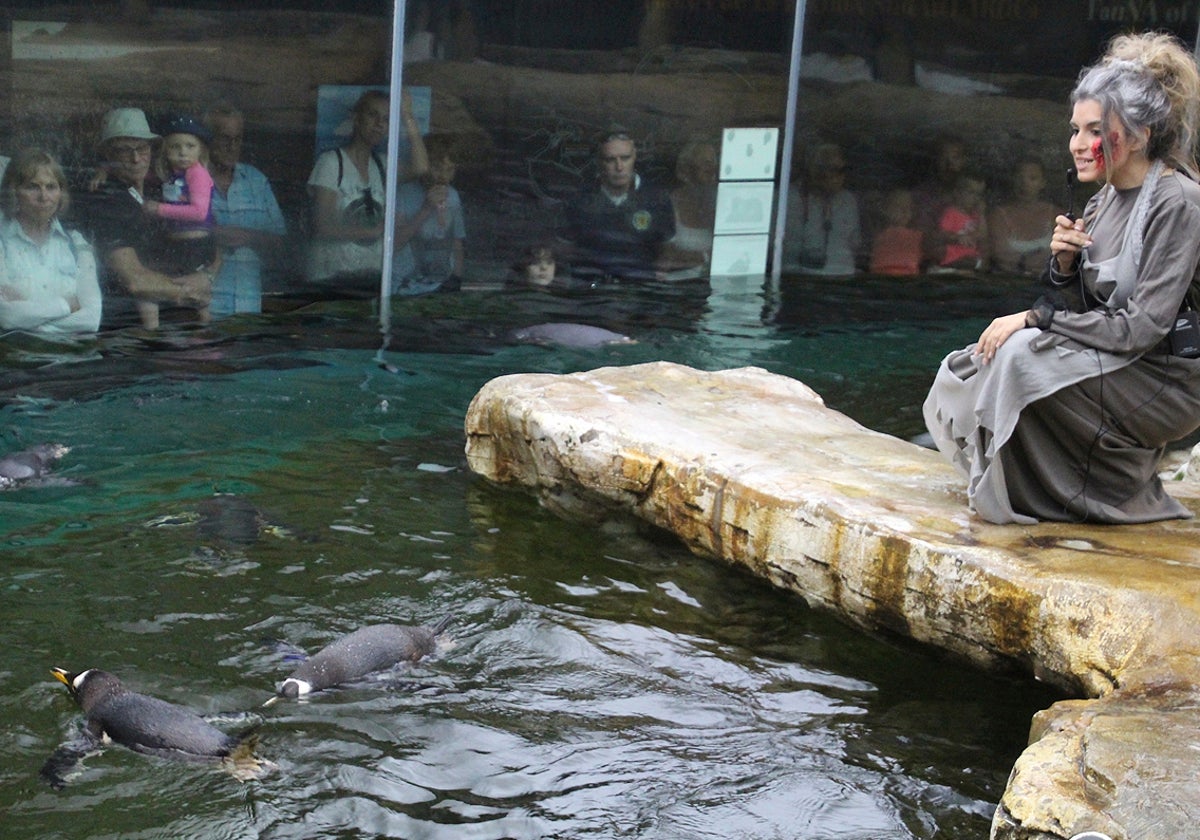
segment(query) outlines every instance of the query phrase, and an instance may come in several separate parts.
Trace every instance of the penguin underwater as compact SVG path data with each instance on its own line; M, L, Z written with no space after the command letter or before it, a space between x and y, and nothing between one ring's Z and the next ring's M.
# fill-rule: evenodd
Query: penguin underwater
M453 616L446 616L433 626L407 626L392 624L368 625L337 639L306 660L287 677L278 688L278 696L291 699L357 680L370 674L386 670L402 662L415 662L435 650L437 638L451 622Z
M27 483L34 483L46 477L54 464L70 451L70 447L56 443L40 444L18 452L10 453L0 458L0 489L8 489Z
M257 740L252 728L238 735L230 735L218 729L190 709L127 689L116 675L94 668L74 674L58 667L50 669L53 676L65 685L84 713L86 725L83 743L61 746L42 768L41 775L58 789L65 784L64 774L89 753L111 740L139 753L187 761L224 763L237 778L253 778L271 763L252 756Z

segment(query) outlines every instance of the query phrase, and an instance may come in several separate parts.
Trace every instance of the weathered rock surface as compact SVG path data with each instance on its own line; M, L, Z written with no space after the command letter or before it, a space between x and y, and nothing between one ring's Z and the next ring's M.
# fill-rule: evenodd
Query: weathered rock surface
M478 392L466 416L467 456L474 471L496 482L526 486L549 506L568 515L593 517L624 510L673 532L695 552L736 562L865 628L897 632L941 647L984 667L1016 666L1086 698L1058 703L1039 715L996 815L991 836L1005 840L1065 837L1090 828L1121 839L1194 837L1200 821L1200 733L1195 725L1200 692L1200 527L1196 520L1116 527L1057 524L994 526L968 513L962 480L935 452L869 430L829 408L804 384L754 368L707 373L665 362L566 375L514 375L495 379ZM1172 483L1170 491L1194 510L1200 509L1200 483L1191 479Z

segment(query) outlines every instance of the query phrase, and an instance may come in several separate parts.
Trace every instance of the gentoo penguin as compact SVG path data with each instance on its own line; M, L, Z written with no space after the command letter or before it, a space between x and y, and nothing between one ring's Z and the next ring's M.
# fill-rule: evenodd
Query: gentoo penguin
M214 727L193 711L171 703L126 689L115 674L92 668L76 674L54 667L50 673L66 686L70 694L79 704L87 721L84 743L61 746L42 769L42 775L57 787L62 787L63 773L89 752L110 741L120 744L141 753L191 761L229 761L236 775L249 764L259 766L252 754L256 739L249 731L236 735L230 735Z
M42 478L48 473L53 464L70 451L70 447L55 443L37 445L24 450L6 455L0 458L0 489L9 488L21 483Z
M328 688L357 680L369 674L385 670L405 661L415 662L435 650L436 640L450 622L453 616L447 616L431 627L382 624L365 626L332 642L304 662L279 686L278 693L282 697L295 698Z
M543 323L513 330L509 335L513 341L520 343L537 344L545 346L562 346L574 348L595 348L608 345L637 344L636 340L625 335L602 328L578 323Z

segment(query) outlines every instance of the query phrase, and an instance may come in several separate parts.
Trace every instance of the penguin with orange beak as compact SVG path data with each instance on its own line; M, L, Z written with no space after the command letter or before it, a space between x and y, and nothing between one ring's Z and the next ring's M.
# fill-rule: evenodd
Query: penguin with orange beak
M86 720L84 735L79 742L64 744L43 766L41 773L54 787L62 787L67 773L87 755L108 743L115 742L140 753L187 761L244 762L250 758L256 741L252 729L237 735L225 734L192 710L125 688L118 676L95 668L74 674L57 667L50 670L54 677L65 685L82 710Z

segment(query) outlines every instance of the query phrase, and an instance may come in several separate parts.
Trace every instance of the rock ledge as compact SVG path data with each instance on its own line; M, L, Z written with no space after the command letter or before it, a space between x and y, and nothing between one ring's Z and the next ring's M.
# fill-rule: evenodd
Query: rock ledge
M483 386L467 411L466 452L471 469L494 482L524 486L566 516L595 518L620 509L673 532L696 553L735 562L866 629L894 631L953 652L983 667L1016 666L1081 696L1039 713L993 821L992 837L1001 840L1065 838L1090 828L1120 838L1177 840L1191 835L1200 821L1200 731L1195 724L1200 695L1200 519L1120 527L1054 524L993 526L968 512L961 479L935 452L868 429L825 407L820 397L802 383L755 368L707 372L662 362L564 375L524 374L500 377ZM1200 510L1200 482L1172 482L1171 492L1193 510Z

